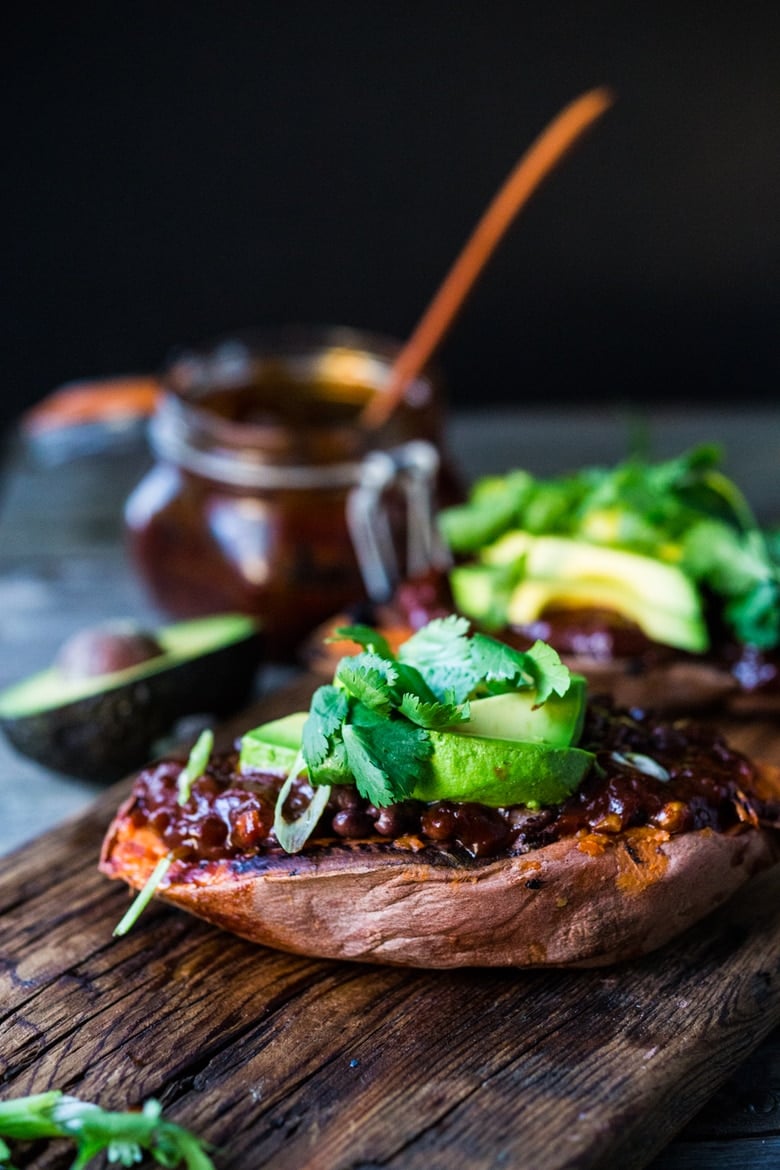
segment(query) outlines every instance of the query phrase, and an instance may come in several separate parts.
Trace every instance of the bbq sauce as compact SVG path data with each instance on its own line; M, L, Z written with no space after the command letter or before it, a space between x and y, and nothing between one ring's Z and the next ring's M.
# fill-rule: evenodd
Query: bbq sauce
M580 838L584 848L605 847L611 837L628 829L649 827L672 835L703 828L726 832L746 820L753 823L763 810L759 800L750 795L753 767L749 761L708 728L690 721L663 722L646 715L615 710L607 701L595 701L590 705L581 744L597 752L596 764L577 792L562 804L544 808L510 807L497 809L470 802L441 801L429 805L412 799L388 808L377 809L351 786L335 786L307 850L345 838L415 850L432 849L466 860L525 853L563 838ZM136 828L148 825L160 836L165 848L187 863L243 857L280 849L273 835L274 806L283 779L266 773L239 773L236 752L214 759L184 805L177 803L177 777L182 765L164 761L146 770L137 780L130 816ZM292 816L309 802L312 790L305 781L298 781L285 811Z
M362 480L367 456L419 438L441 450L441 396L434 379L422 376L412 383L402 403L383 427L371 432L358 424L362 407L384 387L396 348L392 343L348 331L289 331L276 336L226 342L204 353L183 355L169 367L149 436L157 461L127 501L125 516L130 552L153 597L164 611L181 618L222 611L244 612L263 619L267 654L272 659L290 659L307 631L367 593L346 516L349 495ZM402 545L404 517L398 499L389 499L388 512L395 539Z

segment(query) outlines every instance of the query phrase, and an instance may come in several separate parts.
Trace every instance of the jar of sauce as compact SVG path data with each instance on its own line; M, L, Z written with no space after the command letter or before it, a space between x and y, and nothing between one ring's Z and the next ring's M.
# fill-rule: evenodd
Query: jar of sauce
M235 610L261 618L268 658L288 661L313 627L369 593L374 601L391 587L390 573L381 578L389 560L376 543L388 538L396 551L402 538L420 559L433 513L432 489L443 480L435 460L442 443L442 405L439 387L430 376L416 378L386 423L372 432L359 424L359 414L371 396L382 393L398 344L347 329L285 329L227 339L201 351L180 353L164 372L158 405L150 425L150 442L157 460L126 502L125 519L131 554L155 601L170 615L181 618ZM410 507L414 513L415 534L406 531ZM399 484L407 505L399 508Z

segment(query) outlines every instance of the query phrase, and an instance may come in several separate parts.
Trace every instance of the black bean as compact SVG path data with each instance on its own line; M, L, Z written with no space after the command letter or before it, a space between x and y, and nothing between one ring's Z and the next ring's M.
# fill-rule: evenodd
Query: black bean
M402 805L388 807L378 811L374 820L374 828L377 833L389 837L397 837L408 831L408 814Z
M363 838L371 835L373 828L372 820L365 812L355 809L344 809L334 815L332 821L332 829L337 835L347 838Z

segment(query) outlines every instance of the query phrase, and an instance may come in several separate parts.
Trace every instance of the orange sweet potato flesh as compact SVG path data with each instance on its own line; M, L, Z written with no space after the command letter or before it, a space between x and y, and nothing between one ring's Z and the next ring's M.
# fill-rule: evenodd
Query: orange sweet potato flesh
M174 861L158 896L216 925L259 944L309 956L431 968L470 966L599 966L634 957L657 948L724 902L750 877L780 860L780 833L747 824L730 834L699 830L672 836L653 828L635 828L617 836L594 834L565 839L519 856L463 863L425 846L421 840L310 843L300 855L267 854L251 862L214 861L190 868ZM120 809L106 836L100 866L105 874L140 889L165 849L153 831L132 827L129 801ZM780 769L761 765L758 780L764 792L780 793Z

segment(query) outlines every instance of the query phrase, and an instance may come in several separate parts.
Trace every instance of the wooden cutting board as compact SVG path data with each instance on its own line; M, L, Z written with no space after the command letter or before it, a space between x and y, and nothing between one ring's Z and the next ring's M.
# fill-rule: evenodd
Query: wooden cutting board
M102 835L128 783L107 791L86 813L0 862L0 1073L3 1098L58 1087L113 1109L156 1096L170 1116L214 1143L219 1170L451 1170L456 1167L526 1170L633 1170L645 1166L780 1021L780 866L755 881L715 915L654 955L604 971L478 971L427 972L303 959L255 947L161 904L153 904L127 938L114 941L111 931L128 904L127 890L97 874L96 863ZM780 764L780 732L769 723L730 728L730 738L755 754ZM227 735L305 704L311 683L304 681L243 716ZM50 1147L26 1165L66 1167L71 1150Z

